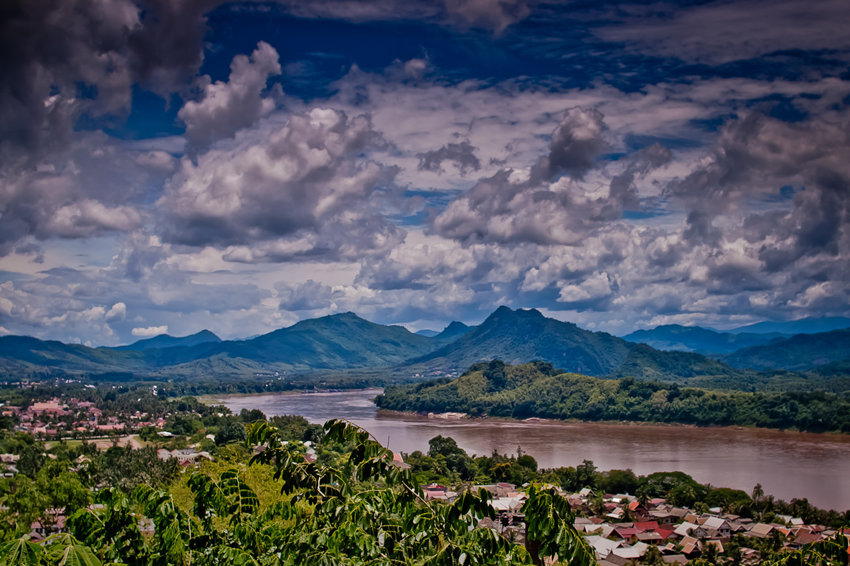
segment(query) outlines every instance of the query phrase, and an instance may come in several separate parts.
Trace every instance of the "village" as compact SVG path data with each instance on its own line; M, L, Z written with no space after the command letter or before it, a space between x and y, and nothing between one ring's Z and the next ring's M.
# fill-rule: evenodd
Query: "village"
M628 564L686 564L695 558L716 557L723 554L732 543L736 549L736 564L760 564L762 556L758 549L768 545L774 550L795 550L809 544L833 537L837 531L822 525L805 524L802 519L784 515L776 515L771 523L758 522L714 508L702 513L689 508L672 506L659 497L642 503L631 494L598 494L587 487L576 493L567 493L555 486L551 486L568 500L576 516L574 526L594 550L600 566L624 566ZM491 493L493 506L498 514L497 520L484 519L479 526L493 529L510 540L522 543L525 537L524 517L521 510L526 497L522 488L508 482L473 486L473 490L484 489ZM441 485L431 484L422 488L426 498L451 501L459 494ZM594 513L595 499L602 497L604 512Z
M835 536L836 530L823 525L807 524L800 518L781 514L772 515L768 523L726 512L720 507L697 509L669 504L665 499L640 497L625 493L613 494L587 488L571 494L555 486L546 486L554 489L568 501L575 515L574 527L594 550L598 563L603 566L634 564L685 564L697 558L712 559L733 554L736 564L759 564L764 550L793 550ZM102 450L112 446L139 448L145 444L139 437L157 441L156 458L163 461L174 459L184 471L194 470L215 457L207 449L209 444L179 442L180 435L164 430L178 412L153 415L135 410L105 412L93 402L72 397L54 398L24 407L6 405L0 408L0 414L14 419L16 430L45 441L73 438L92 442ZM525 525L522 510L528 484L521 486L506 482L477 485L466 484L462 489L488 490L497 518L481 520L478 527L492 529L512 542L525 543ZM49 523L32 522L30 538L36 540L64 530L66 517L62 509L55 509ZM421 488L425 499L452 502L459 494L449 486L432 483ZM18 455L0 453L0 468L4 477L11 478L17 474ZM307 462L316 462L316 451L308 440L303 456ZM409 468L401 453L394 453L393 463L400 468ZM209 433L204 439L215 443L215 436ZM85 466L85 458L81 457L76 466ZM147 530L153 525L142 525Z
M145 427L163 427L166 422L163 417L153 418L148 414L136 410L107 415L92 401L85 401L72 397L66 400L55 397L46 401L35 402L26 407L5 405L0 408L0 414L15 419L17 423L15 429L30 434L40 439L51 439L64 437L73 438L82 438L91 436L116 434L137 431Z

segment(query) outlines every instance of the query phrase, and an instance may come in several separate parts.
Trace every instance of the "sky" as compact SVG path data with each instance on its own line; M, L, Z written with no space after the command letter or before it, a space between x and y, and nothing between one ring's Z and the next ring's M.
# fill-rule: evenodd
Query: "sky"
M728 328L761 321L850 314L850 5L844 0L747 0L664 2L493 0L280 0L275 2L207 0L7 0L0 9L0 332L95 345L118 345L165 332L180 336L208 328L225 339L258 335L306 319L350 310L374 322L440 330L453 319L476 325L498 306L539 309L548 316L616 334L670 323Z

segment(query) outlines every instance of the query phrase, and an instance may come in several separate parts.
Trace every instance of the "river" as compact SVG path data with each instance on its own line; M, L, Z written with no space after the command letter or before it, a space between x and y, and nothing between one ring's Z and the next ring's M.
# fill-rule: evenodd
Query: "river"
M707 428L627 423L570 423L546 421L525 422L494 419L446 419L379 411L370 400L382 391L376 389L339 392L237 396L219 396L214 399L237 413L244 408L261 410L268 416L291 414L301 415L314 424L334 418L344 418L367 430L384 445L398 452L428 451L428 439L438 435L450 436L469 454L487 455L493 452L515 454L518 447L535 458L541 468L578 465L585 459L591 460L601 470L629 468L641 476L658 471L684 471L702 483L751 491L755 483L761 483L765 492L780 499L805 498L820 508L850 510L850 436L727 427Z

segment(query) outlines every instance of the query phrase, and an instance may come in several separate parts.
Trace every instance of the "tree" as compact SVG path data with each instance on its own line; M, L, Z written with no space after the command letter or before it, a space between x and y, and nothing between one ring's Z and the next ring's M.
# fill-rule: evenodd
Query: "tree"
M220 446L233 442L241 442L245 440L246 436L246 429L242 423L234 419L226 419L220 426L218 431L215 436L215 443Z

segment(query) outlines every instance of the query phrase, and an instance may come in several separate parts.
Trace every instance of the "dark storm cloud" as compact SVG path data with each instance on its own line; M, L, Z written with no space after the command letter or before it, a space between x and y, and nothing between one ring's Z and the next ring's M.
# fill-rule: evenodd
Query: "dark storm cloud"
M456 163L462 174L479 170L481 166L479 159L475 154L475 149L469 141L467 140L458 143L449 143L436 150L432 150L427 152L418 154L419 162L418 169L439 172L443 170L443 163L447 161Z
M280 299L279 308L288 311L302 311L319 310L327 307L332 301L334 297L334 293L333 288L311 279L301 284L292 285L280 284L276 285L278 295Z
M202 62L203 16L219 0L190 0L183 2L168 0L101 0L8 0L0 11L0 157L8 164L10 159L24 157L32 159L66 144L77 119L85 113L93 117L126 114L130 108L133 84L140 83L164 94L186 87Z
M552 135L548 155L542 158L532 170L532 177L551 179L563 174L579 179L594 166L596 158L604 151L606 144L602 136L604 127L602 114L598 110L574 108L569 110Z
M680 182L671 185L671 194L683 201L688 212L685 238L693 244L704 243L713 247L737 234L752 242L763 242L759 255L769 272L781 270L803 257L823 253L835 257L850 250L841 249L842 236L846 236L850 219L850 142L845 123L828 122L822 119L790 124L757 113L726 125L722 132L711 158ZM723 230L723 216L737 211L749 201L771 201L787 184L799 187L789 205L776 204L780 209L750 215L739 231Z

